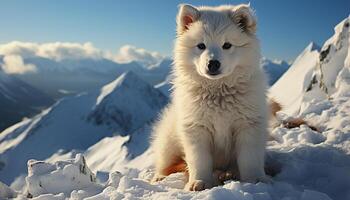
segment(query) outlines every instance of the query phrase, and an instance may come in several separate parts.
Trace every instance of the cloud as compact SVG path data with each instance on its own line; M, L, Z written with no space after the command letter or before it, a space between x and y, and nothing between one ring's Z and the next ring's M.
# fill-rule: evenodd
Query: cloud
M5 55L19 55L25 58L29 57L38 56L59 61L65 59L81 59L86 58L99 59L104 57L104 52L96 48L89 42L81 44L79 43L62 43L64 42L46 43L41 44L35 43L28 43L15 41L6 44L0 45L0 54Z
M31 72L36 72L37 69L35 65L31 64L25 64L23 61L22 57L18 55L5 55L3 59L3 63L1 66L2 69L5 73L10 74L21 74Z
M146 66L149 66L157 64L165 57L160 54L161 53L148 51L144 49L129 45L126 45L122 46L117 54L114 58L115 61L121 63L125 63L129 62L134 61L138 62Z
M93 46L93 44L89 42L85 43L54 42L52 43L38 43L26 42L14 41L9 43L0 45L0 55L8 56L12 56L16 55L19 57L10 57L10 59L13 59L20 63L20 61L24 59L33 57L37 57L37 56L58 61L69 59L77 59L77 60L86 58L91 59L107 59L112 60L119 63L126 63L130 62L135 61L141 64L146 67L151 67L155 65L160 63L165 57L157 52L150 51L130 45L125 45L120 48L116 54L111 53L113 52L101 50ZM32 68L29 64L26 69L24 63L21 67L28 70ZM6 64L8 72L12 71L8 67L14 65Z
M27 43L15 41L6 44L0 45L0 54L5 55L19 55L26 58L35 56L37 51L38 51L39 45L35 43Z
M84 58L101 59L103 56L103 52L92 45L92 43L86 43L82 44L76 43L63 43L57 42L55 43L48 43L40 45L39 52L38 50L37 55L42 57L49 58L56 60L71 59L80 59Z

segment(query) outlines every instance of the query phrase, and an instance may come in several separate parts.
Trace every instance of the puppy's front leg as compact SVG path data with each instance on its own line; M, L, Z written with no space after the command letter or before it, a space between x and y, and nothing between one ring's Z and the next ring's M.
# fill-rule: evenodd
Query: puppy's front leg
M199 126L195 126L188 129L184 131L184 136L183 140L184 144L185 158L188 166L189 176L189 180L185 188L191 191L199 191L208 188L212 187L213 182L212 172L213 174L213 160L211 151L212 145L212 139L211 135L209 131L203 127Z
M267 182L268 178L265 176L264 167L264 159L265 153L266 137L267 133L265 132L263 128L260 129L252 127L245 127L240 130L237 136L236 144L237 158L237 162L240 176L240 180L248 182L255 182L259 181L263 182Z

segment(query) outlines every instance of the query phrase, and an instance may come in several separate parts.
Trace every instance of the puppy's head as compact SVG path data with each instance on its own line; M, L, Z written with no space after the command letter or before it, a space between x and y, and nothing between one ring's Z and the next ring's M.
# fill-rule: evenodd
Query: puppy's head
M253 65L258 62L260 54L258 42L255 36L256 28L256 20L252 11L248 5L243 4L236 6L204 7L196 7L189 5L180 5L179 12L177 16L177 38L175 46L175 63L182 68L183 73L195 73L200 78L204 78L210 80L217 80L234 74L237 67L245 67Z

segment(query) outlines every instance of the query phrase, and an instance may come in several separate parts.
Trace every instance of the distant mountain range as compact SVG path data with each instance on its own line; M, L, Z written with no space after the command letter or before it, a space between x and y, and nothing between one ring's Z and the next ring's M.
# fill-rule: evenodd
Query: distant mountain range
M23 62L29 64L36 66L36 73L30 73L16 74L15 76L19 79L42 91L57 100L65 96L82 92L93 90L99 88L115 79L118 76L127 71L132 71L140 77L152 85L159 84L165 80L171 70L172 60L166 58L160 61L159 63L148 66L143 63L133 61L129 63L117 63L111 60L104 58L68 58L60 60L56 60L32 55L23 58ZM283 61L272 61L265 58L261 61L261 65L268 75L269 79L269 84L271 85L288 69L289 65ZM0 64L4 58L0 55Z
M66 96L68 94L75 94L99 88L110 82L123 73L127 71L132 71L152 85L156 84L164 80L170 70L171 60L165 59L157 65L153 66L150 68L143 66L137 62L123 63L117 63L111 60L105 59L95 59L91 58L77 59L66 59L58 61L41 57L31 57L29 58L24 58L24 62L35 65L37 69L37 73L30 73L18 74L17 77L22 80L43 91L56 99Z
M0 131L21 120L25 117L31 117L51 105L56 101L64 97L78 94L82 92L97 90L101 87L112 81L123 73L128 71L132 71L150 84L154 85L163 81L169 72L172 60L164 59L157 64L150 66L145 66L138 62L122 63L117 63L108 59L83 58L77 59L65 59L57 61L56 60L37 56L29 56L24 58L22 62L34 65L36 69L35 73L10 74L0 71L0 102L2 106L0 108ZM0 66L3 62L4 56L0 56Z

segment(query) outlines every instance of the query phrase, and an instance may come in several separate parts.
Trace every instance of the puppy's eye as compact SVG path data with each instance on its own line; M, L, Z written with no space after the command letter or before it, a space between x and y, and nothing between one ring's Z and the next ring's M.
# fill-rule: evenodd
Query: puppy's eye
M206 48L205 44L203 43L199 43L197 46L197 48L201 50L205 50Z
M225 42L222 47L222 48L226 50L231 48L232 46L232 44L228 42Z

